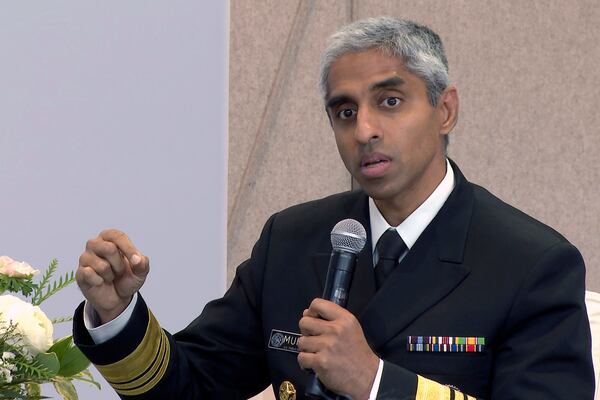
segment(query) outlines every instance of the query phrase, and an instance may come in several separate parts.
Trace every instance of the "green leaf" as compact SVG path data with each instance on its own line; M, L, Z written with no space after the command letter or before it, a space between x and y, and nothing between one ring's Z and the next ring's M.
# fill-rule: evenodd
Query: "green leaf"
M90 362L78 348L73 345L72 335L70 335L57 340L47 352L56 354L60 366L57 375L66 377L70 377L79 373L86 369L89 366Z
M67 317L62 317L52 318L51 321L53 325L66 322L70 322L74 319L73 318L72 316L65 316Z
M101 390L101 384L94 380L94 379L91 373L88 369L85 370L77 374L72 376L72 378L77 380L91 384L95 386L100 390Z
M60 365L57 355L54 353L39 353L35 358L37 362L48 370L52 375L56 375L59 371Z
M17 386L9 385L8 387L4 387L0 388L0 399L18 399L22 398L25 394L21 389L21 388Z
M32 282L32 277L20 278L13 277L9 277L3 274L0 274L0 292L3 292L7 291L15 293L20 293L27 298L34 290L37 290L37 285Z
M41 396L41 388L39 384L35 383L28 383L26 384L25 385L25 389L28 397L40 398Z
M75 388L72 382L67 379L62 378L54 380L53 384L57 392L61 395L64 400L78 400L78 396Z
M60 277L58 281L54 281L49 287L45 282L46 290L42 296L41 282L32 299L32 305L40 305L44 301L65 287L69 285L75 281L75 272L71 271Z
M52 276L56 270L58 265L58 261L54 258L42 276L40 281L37 285L34 293L31 300L33 305L39 305L39 300L41 296L43 290L49 282Z
M90 364L90 362L80 350L77 347L73 346L69 347L63 356L60 360L60 368L58 372L58 376L70 377L86 369Z
M48 353L56 353L57 356L59 360L62 358L72 344L72 335L68 335L68 336L62 338L58 340L52 345L48 351Z

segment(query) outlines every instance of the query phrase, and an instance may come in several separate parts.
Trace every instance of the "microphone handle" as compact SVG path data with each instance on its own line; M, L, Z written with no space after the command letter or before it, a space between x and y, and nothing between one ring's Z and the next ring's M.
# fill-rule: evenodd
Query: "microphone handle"
M356 254L345 251L333 250L331 254L326 281L322 298L330 301L346 309L348 299L348 294L352 280L357 257Z
M346 309L348 298L348 294L352 280L356 261L356 254L345 251L333 250L331 254L326 281L322 297ZM347 400L348 398L344 396L336 394L325 387L315 374L310 380L305 392L306 396L312 399L333 400Z

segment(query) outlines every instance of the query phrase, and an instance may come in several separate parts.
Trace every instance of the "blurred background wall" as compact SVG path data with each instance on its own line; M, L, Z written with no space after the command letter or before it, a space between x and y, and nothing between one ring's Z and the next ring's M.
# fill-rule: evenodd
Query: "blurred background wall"
M328 36L344 24L370 16L389 15L416 20L429 26L443 38L449 60L451 80L458 86L461 103L460 119L451 137L449 155L457 162L468 179L485 187L501 198L558 230L580 249L587 263L587 289L600 290L600 169L597 164L600 151L600 113L597 109L600 81L600 48L597 44L600 33L600 4L595 0L540 1L409 0L265 0L261 1L231 0L230 23L228 210L228 283L233 276L236 266L247 257L268 216L286 206L351 188L351 180L339 158L317 88L319 58ZM263 398L273 398L267 392Z
M185 327L209 300L222 295L225 288L226 187L228 3L223 1L203 2L188 0L154 1L79 1L60 0L48 2L29 1L3 2L0 6L0 178L0 253L44 268L53 257L59 258L61 274L75 269L86 241L108 226L125 230L151 261L152 272L142 292L163 326L173 332ZM82 298L75 284L41 305L50 317L70 315ZM105 382L103 392L84 384L77 385L81 400L119 399ZM70 323L59 325L55 337L70 334ZM44 388L44 394L57 398L52 388Z

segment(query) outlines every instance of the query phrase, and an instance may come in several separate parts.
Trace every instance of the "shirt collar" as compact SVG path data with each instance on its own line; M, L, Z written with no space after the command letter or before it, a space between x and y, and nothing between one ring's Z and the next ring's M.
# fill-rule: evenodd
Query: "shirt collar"
M412 247L418 238L440 210L454 188L454 172L448 160L446 158L446 173L444 178L429 197L398 226L395 228L409 250ZM370 225L372 237L372 252L374 252L377 242L383 233L391 227L387 222L375 204L372 198L369 197L369 205Z

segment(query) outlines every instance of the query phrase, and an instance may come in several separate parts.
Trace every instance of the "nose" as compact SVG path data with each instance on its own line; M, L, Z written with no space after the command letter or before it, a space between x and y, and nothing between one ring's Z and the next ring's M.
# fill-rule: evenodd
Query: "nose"
M363 144L368 144L376 142L381 139L381 131L379 126L378 119L375 112L368 107L360 107L357 112L355 130L355 137L357 141Z

